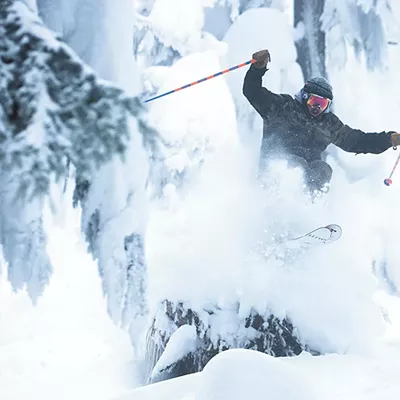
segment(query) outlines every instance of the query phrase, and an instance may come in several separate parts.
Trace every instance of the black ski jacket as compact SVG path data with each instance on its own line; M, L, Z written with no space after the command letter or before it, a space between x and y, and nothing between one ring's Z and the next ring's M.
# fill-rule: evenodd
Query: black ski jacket
M309 161L319 160L327 146L332 143L347 152L380 154L391 147L391 132L364 132L357 129L353 129L347 125L343 124L337 116L331 112L324 113L316 118L312 118L303 104L298 100L287 94L275 94L262 86L262 76L266 73L266 68L257 68L252 65L245 76L243 88L243 93L251 104L261 116L264 124L261 151L262 156L273 154L291 154L299 156Z

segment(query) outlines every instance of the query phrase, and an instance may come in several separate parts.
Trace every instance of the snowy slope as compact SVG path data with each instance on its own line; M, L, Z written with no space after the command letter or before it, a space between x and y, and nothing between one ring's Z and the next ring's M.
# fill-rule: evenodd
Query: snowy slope
M356 354L343 356L335 355L312 357L306 353L294 358L276 358L248 350L230 350L215 357L206 367L203 372L136 389L121 396L116 397L112 400L187 400L191 399L202 400L234 400L267 398L271 400L314 400L318 399L331 400L339 399L348 400L360 399L367 400L391 400L397 398L400 394L398 379L400 368L396 359L400 354L399 342L396 347L380 349L379 354L360 355Z
M85 398L108 399L118 393L124 392L132 383L132 349L128 335L113 325L106 311L106 303L102 295L100 280L95 263L87 253L87 248L80 235L80 214L71 207L71 187L65 197L55 193L53 198L54 204L58 204L56 218L52 216L48 207L45 213L45 228L50 234L47 248L54 266L54 274L51 284L36 306L32 304L26 292L13 293L4 275L0 282L0 398L6 400L29 399L81 399Z

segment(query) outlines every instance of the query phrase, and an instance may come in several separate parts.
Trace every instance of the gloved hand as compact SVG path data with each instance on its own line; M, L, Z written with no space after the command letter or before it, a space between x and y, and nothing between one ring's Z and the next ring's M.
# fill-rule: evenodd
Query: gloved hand
M391 132L391 138L392 146L395 147L400 146L400 133L395 132Z
M253 65L258 68L262 68L267 67L268 62L272 61L271 60L270 54L268 50L265 49L257 52L252 55L252 58L257 61L253 64Z

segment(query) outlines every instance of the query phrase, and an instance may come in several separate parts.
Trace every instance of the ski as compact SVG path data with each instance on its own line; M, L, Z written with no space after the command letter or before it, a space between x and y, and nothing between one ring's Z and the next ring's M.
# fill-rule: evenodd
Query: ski
M342 233L342 229L339 225L335 224L331 224L324 227L320 227L303 235L293 238L289 238L286 242L288 246L292 245L297 247L299 245L306 247L311 247L311 246L328 244L332 243L336 241L341 237Z

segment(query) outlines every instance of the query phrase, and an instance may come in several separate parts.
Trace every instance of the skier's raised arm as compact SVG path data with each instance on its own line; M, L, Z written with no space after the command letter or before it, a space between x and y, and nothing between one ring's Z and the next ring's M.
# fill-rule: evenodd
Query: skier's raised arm
M284 101L281 96L270 91L262 86L262 78L267 70L267 63L271 60L268 50L262 50L253 54L252 58L256 60L256 62L252 64L245 77L243 87L243 93L250 103L263 118L267 118L273 110L274 106L280 104Z
M399 145L400 143L399 137L400 135L392 131L390 132L365 132L361 130L352 128L345 124L335 115L331 113L330 118L332 138L332 143L347 152L360 153L369 154L367 153L379 154L385 151L391 147Z

